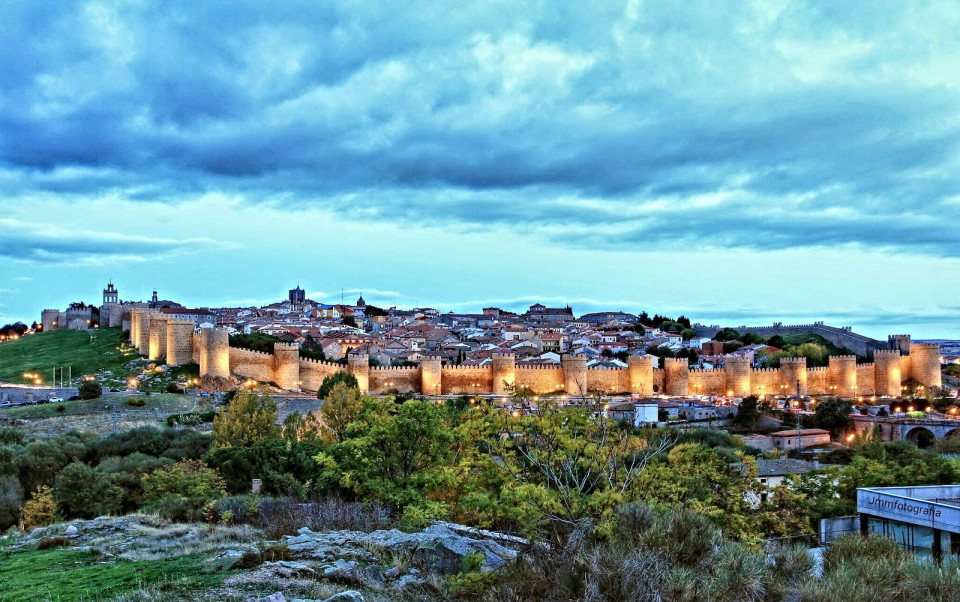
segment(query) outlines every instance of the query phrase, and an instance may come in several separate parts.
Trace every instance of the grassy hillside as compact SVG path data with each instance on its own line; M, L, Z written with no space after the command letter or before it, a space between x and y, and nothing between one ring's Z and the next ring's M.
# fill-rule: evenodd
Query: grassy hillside
M0 551L0 581L4 584L0 591L0 602L26 600L90 601L112 599L124 593L148 591L159 596L150 599L181 599L194 592L219 584L225 574L214 574L198 570L200 555L189 555L176 558L135 562L126 562L102 558L96 552L53 549L52 550L15 553Z
M0 344L0 381L12 383L24 383L23 373L40 373L45 385L52 384L52 371L54 367L71 368L75 380L85 374L93 374L109 371L118 376L125 376L131 373L123 366L138 357L136 351L123 344L121 328L89 330L69 330L44 332L24 337L19 340Z

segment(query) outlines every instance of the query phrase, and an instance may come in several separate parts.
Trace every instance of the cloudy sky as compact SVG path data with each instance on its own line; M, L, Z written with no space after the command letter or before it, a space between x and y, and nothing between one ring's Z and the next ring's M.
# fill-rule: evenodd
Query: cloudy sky
M960 5L956 2L485 2L465 8L449 2L3 2L0 8L0 322L39 319L40 310L77 300L98 301L105 282L113 278L124 299L146 299L152 291L191 306L279 301L298 282L317 300L365 299L381 306L431 305L444 311L570 302L578 314L604 308L686 315L707 323L744 324L822 320L877 336L907 331L920 338L960 338L960 60Z

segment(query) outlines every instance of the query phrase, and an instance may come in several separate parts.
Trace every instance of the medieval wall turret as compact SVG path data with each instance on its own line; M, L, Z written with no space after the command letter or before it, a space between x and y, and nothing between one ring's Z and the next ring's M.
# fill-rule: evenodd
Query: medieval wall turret
M289 390L295 390L299 388L300 375L299 352L298 346L294 344L282 343L274 343L274 364L273 368L274 372L274 383L281 388Z
M516 383L516 360L514 354L494 354L492 357L493 383L493 393L500 395L509 394L512 388Z
M568 395L579 396L586 396L588 393L587 370L587 360L586 356L579 354L567 354L561 357L564 380L564 389Z
M192 350L193 340L194 322L191 320L174 320L167 320L166 351L166 360L168 365L175 366L185 364L192 362L193 348Z
M727 389L735 396L740 397L744 397L751 394L752 381L751 376L751 362L749 357L737 356L727 356L725 360Z
M630 392L641 395L649 395L653 393L653 356L644 355L642 356L628 356L628 376Z
M901 383L902 379L901 368L901 354L899 349L893 349L882 351L879 350L874 352L874 358L875 376L874 378L876 395L881 396L885 395L895 397L901 395Z
M58 320L59 320L60 311L56 309L43 309L41 316L41 323L43 331L46 332L55 330L59 328Z
M149 340L148 359L154 360L164 358L167 351L167 325L168 319L160 313L156 313L150 319L150 329Z
M940 358L940 345L936 343L921 343L911 342L909 346L911 370L910 378L926 388L942 386L942 380Z
M369 359L369 355L365 353L348 354L348 366L349 372L357 379L359 391L366 393L370 390L369 377L370 372Z
M434 395L442 393L442 358L434 356L422 357L420 364L421 378L421 393L428 395Z
M831 384L837 387L835 391L837 395L850 397L857 395L857 369L856 356L850 355L846 356L831 356L829 359L828 376Z
M807 358L803 357L796 358L782 358L780 364L780 378L781 384L786 386L785 390L793 394L797 394L798 390L800 395L806 395L808 390L807 381ZM770 391L770 393L777 393L780 391Z
M665 384L667 395L673 395L680 396L689 394L689 363L687 358L664 358Z
M228 378L230 374L230 356L229 339L227 330L222 328L205 328L200 331L200 351L199 355L200 377L206 376Z

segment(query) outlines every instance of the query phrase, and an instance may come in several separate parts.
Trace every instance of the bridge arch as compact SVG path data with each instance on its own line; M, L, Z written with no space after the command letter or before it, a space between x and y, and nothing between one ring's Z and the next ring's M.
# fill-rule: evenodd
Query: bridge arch
M958 427L948 431L942 435L942 438L949 438L960 437L960 427Z
M903 438L916 444L918 448L924 449L933 445L937 438L933 431L923 426L916 426L909 430Z

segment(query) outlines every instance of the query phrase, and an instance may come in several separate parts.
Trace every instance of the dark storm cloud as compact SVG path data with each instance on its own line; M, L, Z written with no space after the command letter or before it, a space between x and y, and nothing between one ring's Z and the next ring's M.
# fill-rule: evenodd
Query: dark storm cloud
M468 9L438 2L259 4L89 2L65 6L22 2L0 6L0 182L11 197L41 190L82 200L109 189L131 199L174 201L212 191L293 208L321 206L362 218L445 224L467 228L506 227L576 245L606 246L687 243L751 248L862 245L956 257L952 225L960 217L959 72L947 58L960 50L955 34L960 14L950 2L913 9L896 3L863 11L802 3L739 5L705 2L684 6L619 2L568 5L489 2Z

